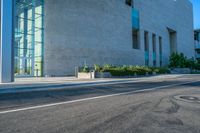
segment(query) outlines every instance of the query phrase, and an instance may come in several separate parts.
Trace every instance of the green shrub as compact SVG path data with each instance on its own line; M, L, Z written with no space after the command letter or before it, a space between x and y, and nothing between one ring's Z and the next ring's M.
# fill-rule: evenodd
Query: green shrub
M91 71L90 70L88 66L87 65L83 66L82 68L80 68L79 72L87 73Z
M193 59L187 59L187 57L182 53L178 54L180 53L173 53L170 57L170 63L169 67L174 68L188 68L200 70L200 64L196 61Z
M160 70L156 73L161 74L165 74L170 73L170 70L168 68L164 67L161 67L157 69Z
M102 67L98 64L94 64L94 69L96 72L100 72L101 68Z
M143 66L124 66L126 65L119 67L113 66L108 68L107 66L106 68L104 67L102 72L109 72L112 74L110 75L117 76L134 76L135 74L140 75L146 75L146 73L147 73L151 74L153 70L151 68Z
M200 63L196 62L194 65L194 69L199 70L200 70Z
M183 68L187 66L187 57L185 57L183 53L178 54L180 53L172 53L170 57L170 65L169 66L173 68L179 67L177 68Z
M112 65L108 64L105 64L103 67L103 69L107 69L112 68Z
M100 65L96 64L94 66L94 70L97 72L110 72L112 76L134 76L135 74L140 75L146 75L147 73L149 74L153 74L151 73L155 72L159 74L163 74L171 72L169 70L169 69L164 67L160 68L151 67L141 66L137 66L139 65L135 66L129 65L130 66L126 65L120 66L115 66L108 64L107 64L102 67ZM85 70L85 69L88 70L85 67L84 72Z
M155 68L154 67L153 72L159 73L160 71L160 69L159 68Z

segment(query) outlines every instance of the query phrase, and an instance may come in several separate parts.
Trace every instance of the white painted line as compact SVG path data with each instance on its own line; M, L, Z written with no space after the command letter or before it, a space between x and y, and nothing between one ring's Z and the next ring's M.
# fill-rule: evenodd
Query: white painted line
M130 94L135 93L150 91L151 91L163 88L172 87L186 84L198 82L199 81L193 81L191 82L179 83L170 85L160 86L152 88L140 90L131 91L129 92L119 93L108 95L99 96L95 97L87 98L75 100L62 102L54 103L50 104L46 104L37 106L30 107L18 109L9 110L5 111L1 111L0 114L4 114L17 112L30 110L42 108L55 106L67 104L86 101L97 99L100 99L105 98L117 96Z

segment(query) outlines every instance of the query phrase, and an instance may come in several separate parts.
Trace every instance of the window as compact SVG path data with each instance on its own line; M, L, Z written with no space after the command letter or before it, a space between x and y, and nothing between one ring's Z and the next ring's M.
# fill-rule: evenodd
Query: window
M132 6L132 0L126 0L126 4L130 6Z
M149 66L149 40L148 33L146 30L144 33L144 42L145 56L145 65L148 66Z
M160 61L160 68L162 65L162 37L159 37L159 49Z
M156 35L154 34L152 34L152 39L153 53L153 66L156 66Z
M170 52L171 54L175 52L177 52L177 32L175 30L168 28L169 35L170 47Z
M133 47L133 49L140 49L139 38L139 30L132 29L132 39L133 43L132 41Z
M198 41L199 41L199 33L196 32L194 36L195 36L195 40Z

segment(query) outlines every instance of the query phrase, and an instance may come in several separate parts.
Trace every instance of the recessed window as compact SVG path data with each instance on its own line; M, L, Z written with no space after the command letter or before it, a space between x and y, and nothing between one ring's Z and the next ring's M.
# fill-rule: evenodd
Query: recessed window
M130 6L132 6L132 0L126 0L126 4Z
M139 30L132 29L132 39L133 49L140 49L139 36Z
M171 54L177 52L177 32L175 30L168 28L169 35L170 47L170 52Z
M162 66L162 37L159 37L159 48L160 60L160 66Z
M155 68L156 64L156 35L154 34L152 34L152 39L153 53L153 65Z
M199 41L199 33L195 33L194 37L195 35L195 40L198 41Z
M144 42L145 56L145 65L148 66L149 66L149 38L148 33L146 30L144 33Z

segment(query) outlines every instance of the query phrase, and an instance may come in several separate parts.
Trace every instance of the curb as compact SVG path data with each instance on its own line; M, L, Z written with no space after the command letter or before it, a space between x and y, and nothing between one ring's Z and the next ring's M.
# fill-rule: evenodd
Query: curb
M91 83L86 82L82 83L63 83L51 85L37 85L29 86L23 85L25 86L8 87L0 88L0 94L11 94L15 93L32 92L41 91L54 90L58 90L70 88L85 87L95 86L102 85L110 85L124 83L128 83L141 82L158 79L164 78L168 79L169 78L175 78L181 76L179 75L157 75L159 76L147 77L143 78L127 79L121 79L115 80L117 79L106 81L90 82Z

